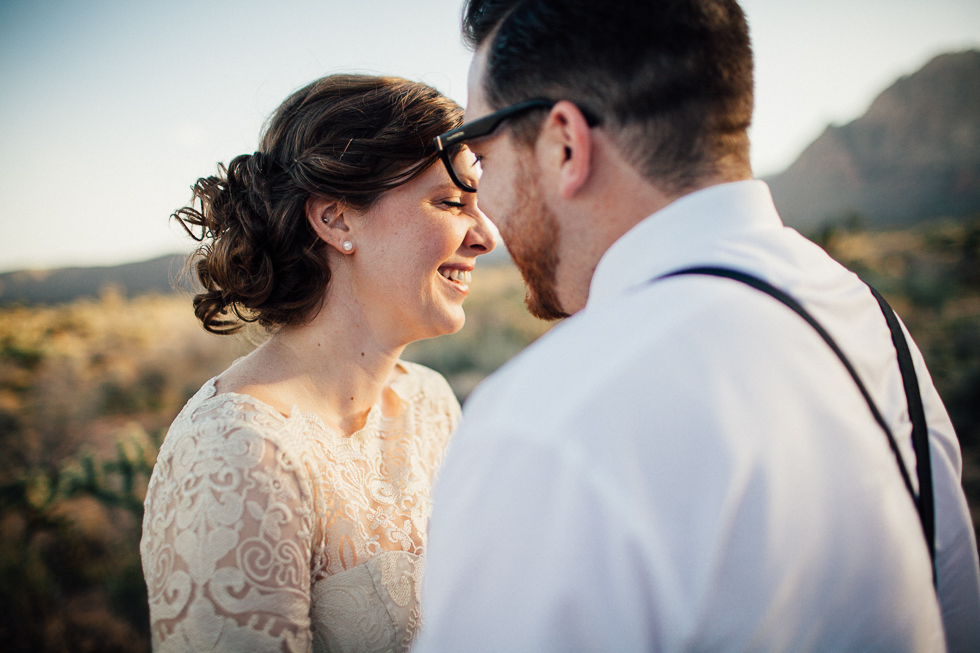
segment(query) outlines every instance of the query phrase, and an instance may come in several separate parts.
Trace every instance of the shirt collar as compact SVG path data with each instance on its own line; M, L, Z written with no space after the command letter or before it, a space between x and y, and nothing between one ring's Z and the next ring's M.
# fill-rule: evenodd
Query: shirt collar
M679 268L711 263L711 255L716 246L737 233L749 230L779 228L783 226L774 205L768 186L762 180L746 180L715 185L684 196L643 220L618 239L605 253L598 264L591 282L588 303L589 307L622 294L635 286Z

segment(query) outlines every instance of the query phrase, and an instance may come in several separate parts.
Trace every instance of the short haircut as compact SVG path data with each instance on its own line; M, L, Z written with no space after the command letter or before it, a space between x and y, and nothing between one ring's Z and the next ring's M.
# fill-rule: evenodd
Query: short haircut
M683 192L697 187L700 180L718 175L737 179L750 174L748 132L753 106L753 63L745 14L734 0L468 0L463 10L463 36L472 47L488 47L483 89L491 107L495 109L536 97L570 101L598 116L627 159L646 177L666 190ZM532 143L540 125L540 113L513 122L515 136Z

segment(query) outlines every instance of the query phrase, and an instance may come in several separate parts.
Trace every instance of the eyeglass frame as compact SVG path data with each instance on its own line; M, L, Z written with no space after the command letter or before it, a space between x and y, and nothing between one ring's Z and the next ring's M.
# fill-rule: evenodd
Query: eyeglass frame
M450 149L463 143L464 141L487 136L497 129L504 121L531 110L541 108L551 109L559 101L542 98L536 98L517 103L494 112L453 129L435 137L433 141L438 156L443 163L451 179L455 185L465 192L476 193L477 189L467 184L461 180L455 170L452 160ZM595 127L600 123L599 119L589 112L579 107L589 127Z

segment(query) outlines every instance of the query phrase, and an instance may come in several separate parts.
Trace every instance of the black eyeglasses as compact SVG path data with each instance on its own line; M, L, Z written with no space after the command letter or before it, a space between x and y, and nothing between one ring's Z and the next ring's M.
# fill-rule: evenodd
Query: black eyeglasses
M435 137L433 142L437 152L454 184L465 192L476 192L476 188L462 181L455 168L454 157L459 152L459 147L464 141L487 136L499 127L505 120L534 109L553 107L558 101L541 98L521 102L499 110ZM589 126L593 127L599 124L599 120L592 114L580 108Z

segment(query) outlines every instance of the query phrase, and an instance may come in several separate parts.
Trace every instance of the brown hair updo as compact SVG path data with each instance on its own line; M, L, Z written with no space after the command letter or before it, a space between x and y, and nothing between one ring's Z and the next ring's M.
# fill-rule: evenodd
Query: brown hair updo
M332 74L293 93L275 112L265 129L258 153L236 156L227 167L219 163L217 176L201 177L193 187L194 200L172 215L192 237L202 243L190 257L204 291L195 296L193 306L206 331L225 334L237 332L245 322L257 322L268 328L305 322L320 310L330 275L324 245L307 222L305 207L310 196L329 198L361 211L371 206L383 193L422 174L438 158L431 144L434 137L462 123L462 108L427 85L398 78Z

